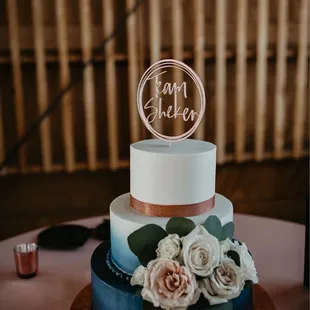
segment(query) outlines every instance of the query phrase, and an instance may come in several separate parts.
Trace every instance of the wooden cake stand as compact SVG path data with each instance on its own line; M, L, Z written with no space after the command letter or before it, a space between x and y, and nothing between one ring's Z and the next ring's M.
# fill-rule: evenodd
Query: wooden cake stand
M272 300L265 290L260 286L258 285L254 285L253 298L254 302L254 306L253 310L276 310L275 306ZM91 284L90 284L85 287L85 288L81 290L74 300L72 304L70 309L73 310L90 310L92 309L91 304Z

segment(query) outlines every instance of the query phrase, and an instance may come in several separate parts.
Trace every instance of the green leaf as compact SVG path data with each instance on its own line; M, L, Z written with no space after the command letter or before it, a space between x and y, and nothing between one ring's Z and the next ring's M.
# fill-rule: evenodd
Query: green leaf
M164 229L157 225L153 224L149 224L137 230L128 236L128 243L129 247L134 254L138 257L142 265L146 266L149 261L156 258L156 251L159 241L165 238L167 234Z
M227 252L227 256L233 260L234 260L235 264L239 267L241 266L240 261L240 257L238 253L235 251L231 250Z
M166 232L169 234L177 234L181 237L188 235L195 227L195 223L191 220L186 218L180 217L172 217L168 222L166 226Z
M145 300L143 300L142 306L142 310L151 310L156 309L158 310L158 308L154 307L155 306L151 303Z
M156 244L156 242L145 245L142 251L137 254L139 255L137 255L140 262L143 266L147 266L149 262L157 258L156 250L158 246L157 247L159 240Z
M214 310L233 310L233 305L232 301L228 301L228 302L216 305L211 306L207 309Z
M209 233L216 237L219 241L221 241L225 240L225 239L223 235L222 226L220 221L217 216L209 216L206 220L203 225Z
M227 223L227 224L223 226L223 234L226 240L227 237L228 238L232 239L234 234L234 226L233 222L231 222Z

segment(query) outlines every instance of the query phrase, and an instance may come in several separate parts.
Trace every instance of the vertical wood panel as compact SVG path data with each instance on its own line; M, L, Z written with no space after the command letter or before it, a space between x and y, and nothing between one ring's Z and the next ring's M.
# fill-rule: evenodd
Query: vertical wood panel
M235 122L235 153L237 162L242 162L244 159L245 148L246 128L246 88L247 90L246 82L247 50L247 0L238 0L237 7L237 15L236 58L236 94L235 103L236 107Z
M218 163L223 163L225 160L226 131L226 54L226 0L217 0L216 3L216 110L216 135L215 140L217 147L217 155Z
M139 38L138 42L139 48L139 79L141 78L145 71L146 50L146 39L145 41L146 33L146 27L145 20L147 20L145 17L146 12L145 10L146 6L144 5L140 5L138 12L138 26ZM141 134L140 139L147 139L147 135L148 131L142 122L140 122L140 132Z
M39 113L42 113L47 108L48 104L48 91L47 76L45 59L44 42L44 31L43 18L42 1L38 0L32 0L32 15L33 21L34 41L36 64L36 68L37 90ZM43 170L47 172L51 171L52 167L52 150L50 130L50 119L48 118L42 122L41 127L40 133L42 154Z
M183 17L182 0L172 0L172 54L172 58L178 60L183 61ZM181 135L184 131L184 121L182 117L177 117L174 123L174 135ZM183 71L179 70L173 70L173 81L180 85L182 84L183 80ZM178 96L178 102L179 106L183 106L184 101L182 96Z
M139 73L140 77L142 76L145 70L145 23L145 17L144 19L145 11L145 7L144 5L140 5L138 12L138 26L139 38L138 42L139 46Z
M258 19L257 23L258 33L257 51L256 84L256 99L255 132L255 159L259 161L263 159L264 156L266 120L267 86L267 59L268 37L268 0L259 0L258 3Z
M56 6L56 25L58 44L59 57L60 71L60 87L61 89L67 86L70 81L70 74L68 52L68 41L67 22L65 4L66 6L65 0L56 0L55 4ZM73 131L72 103L72 97L69 91L68 93L64 95L62 102L62 118L63 134L65 157L66 170L69 172L73 172L75 169L75 155Z
M11 57L12 65L13 77L13 81L15 97L15 110L17 130L17 136L20 138L25 132L25 123L24 106L23 89L21 69L20 50L18 24L18 20L16 0L7 0L8 20L8 26L9 32ZM26 151L25 146L20 149L19 154L19 166L22 173L26 173Z
M0 163L4 160L5 152L4 140L3 125L2 108L2 99L0 94ZM2 170L1 172L0 170L0 176L1 174Z
M204 0L194 0L194 21L195 19L194 26L194 68L201 80L203 85L205 86L205 62L204 57L205 29L204 31L205 23L205 7ZM206 116L205 115L200 125L197 129L194 135L196 139L203 140L205 139L204 130L205 124L205 120ZM200 97L198 92L194 92L194 106L196 111L200 111Z
M95 170L97 165L97 146L96 129L95 106L95 99L94 76L94 70L93 65L89 65L83 72L83 94L84 100L85 118L86 134L86 138L88 161L88 166L91 171ZM81 30L82 58L84 63L86 63L91 59L92 55L92 34L91 13L90 0L80 0L80 8Z
M308 22L309 0L302 0L300 8L299 23L298 55L297 64L296 82L295 99L294 121L293 136L293 156L297 158L301 156L303 152L304 134L306 107L305 108L306 102L307 81L308 59L307 61L308 46L307 38L309 26Z
M149 0L149 17L150 15L149 24L149 29L150 33L149 35L150 59L150 63L152 64L161 59L161 17L160 19L161 13L160 6L162 1L153 0ZM162 120L157 118L152 124L157 131L162 132ZM156 91L152 82L150 90L152 94Z
M285 116L286 102L285 98L286 94L286 80L287 64L286 66L287 52L288 28L288 0L281 0L278 5L278 8L277 47L276 79L275 100L275 108L274 113L275 117L274 130L274 151L275 158L280 159L283 157L283 152L285 137Z
M115 39L107 43L105 50L106 60L105 70L106 92L106 101L108 120L107 118L108 126L108 140L109 144L110 166L111 169L114 170L118 168L119 151L118 140L118 115L117 90L115 58ZM107 37L114 29L114 15L113 0L103 0L103 22L104 20L103 29L104 37Z
M137 34L138 30L137 25L137 18L136 14L132 14L127 21L127 40L128 56L129 62L128 67L129 99L130 126L130 136L131 142L135 142L139 140L139 115L138 115L136 102L137 98L136 94L138 85L139 73ZM134 0L127 0L127 9L132 8L135 2Z

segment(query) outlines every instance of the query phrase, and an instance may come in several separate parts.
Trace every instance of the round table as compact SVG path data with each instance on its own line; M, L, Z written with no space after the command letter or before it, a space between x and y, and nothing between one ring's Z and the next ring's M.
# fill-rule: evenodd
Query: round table
M23 280L16 276L13 254L13 247L18 243L34 241L40 230L30 232L0 242L0 309L13 310L21 309L26 310L42 309L47 310L68 310L79 291L90 282L90 258L99 241L90 240L80 249L73 251L54 251L41 249L39 253L39 260L40 274L35 278ZM260 217L237 214L234 217L236 238L245 242L251 251L257 267L261 286L270 294L278 310L300 310L307 309L308 305L309 291L302 287L304 260L305 226L298 224ZM103 217L96 217L72 222L90 227L94 227L102 221Z

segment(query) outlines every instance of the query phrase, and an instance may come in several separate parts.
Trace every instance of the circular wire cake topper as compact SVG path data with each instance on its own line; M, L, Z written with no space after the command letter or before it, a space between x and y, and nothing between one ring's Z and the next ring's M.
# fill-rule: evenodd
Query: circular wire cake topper
M203 85L199 77L190 67L183 63L183 62L171 59L164 59L166 60L161 60L155 63L148 68L143 75L139 83L137 91L137 103L139 114L144 124L149 131L155 136L160 139L170 142L175 142L180 141L188 137L193 134L198 127L201 122L204 115L205 109L205 93ZM168 136L161 133L156 130L151 124L155 120L149 121L149 117L145 116L145 108L153 98L143 105L143 93L145 85L148 80L153 79L156 75L156 82L158 77L163 73L159 70L162 70L167 68L171 68L178 69L182 71L188 75L192 80L196 86L199 93L200 99L200 105L201 107L199 113L193 110L191 111L191 115L193 118L197 114L197 118L193 126L189 130L182 134L177 136ZM168 85L168 90L177 89L182 89L182 85L186 88L186 82L184 82L178 87L176 83ZM158 83L162 83L159 80ZM156 72L160 72L156 74Z

